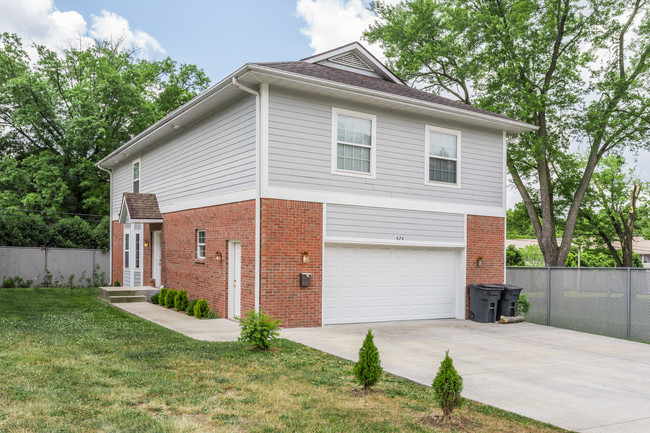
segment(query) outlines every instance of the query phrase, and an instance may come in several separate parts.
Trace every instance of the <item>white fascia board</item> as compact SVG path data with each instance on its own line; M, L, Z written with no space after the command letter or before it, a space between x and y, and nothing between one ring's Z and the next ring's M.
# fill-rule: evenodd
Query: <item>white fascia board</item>
M382 103L398 103L404 106L409 106L428 111L434 115L438 114L451 115L458 119L468 122L479 121L496 129L503 130L515 134L538 130L537 126L528 124L514 119L506 119L449 106L434 103L384 92L317 78L291 72L284 71L260 65L252 64L250 68L258 79L263 79L265 75L312 86L323 89L336 89L351 93L364 95L372 98Z
M332 191L303 190L299 189L269 186L263 198L279 199L356 206L364 206L380 208L411 210L442 213L465 214L483 216L506 217L506 212L502 206L490 206L460 203L453 203L430 200L404 199L391 197L350 194Z
M150 224L163 223L163 219L131 219L130 221L131 223L142 224Z
M192 99L158 121L140 133L98 162L96 166L107 169L115 164L109 164L114 158L127 150L161 128L169 124L181 115L190 111L220 92L220 91L232 85L232 77L239 77L244 74L250 65L247 64L238 69L227 77Z

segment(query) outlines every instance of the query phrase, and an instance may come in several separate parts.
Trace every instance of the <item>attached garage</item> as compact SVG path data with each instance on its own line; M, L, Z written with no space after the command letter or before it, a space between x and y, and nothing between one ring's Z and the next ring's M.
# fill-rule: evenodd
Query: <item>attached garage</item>
M323 324L330 324L423 319L452 318L456 317L460 258L459 248L445 248L393 247L370 245L338 244L325 244L323 279Z

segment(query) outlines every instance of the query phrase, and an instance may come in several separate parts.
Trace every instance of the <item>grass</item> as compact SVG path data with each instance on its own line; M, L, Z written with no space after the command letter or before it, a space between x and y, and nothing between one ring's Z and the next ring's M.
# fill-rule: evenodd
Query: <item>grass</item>
M196 341L108 306L97 299L96 289L0 289L0 432L195 432L230 431L270 432L321 431L329 432L460 431L450 427L431 427L421 420L435 412L431 389L386 374L374 393L362 396L351 392L357 386L352 380L352 363L286 340L279 340L275 351L265 352L253 350L241 343L216 343ZM466 420L464 431L489 432L555 432L563 430L514 414L472 402L453 416Z

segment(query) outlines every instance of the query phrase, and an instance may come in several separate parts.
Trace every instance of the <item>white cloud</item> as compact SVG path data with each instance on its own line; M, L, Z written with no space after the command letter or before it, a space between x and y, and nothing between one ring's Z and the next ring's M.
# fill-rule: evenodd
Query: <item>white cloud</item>
M310 38L310 46L316 54L355 41L359 41L381 60L385 58L381 49L378 45L371 45L361 40L362 34L376 18L367 8L367 2L360 0L298 0L296 6L297 15L306 21L306 25L300 32ZM395 4L400 0L391 0L386 3Z
M126 19L109 11L102 10L99 16L92 15L90 28L82 15L75 11L61 11L57 9L53 0L0 0L0 28L2 32L16 33L22 39L23 44L31 55L35 54L33 49L29 47L32 43L46 46L52 49L60 49L72 44L76 46L85 46L94 44L94 39L110 39L115 40L122 39L124 46L130 48L137 48L139 57L149 57L154 53L164 53L164 50L157 40L147 33L140 30L132 30Z

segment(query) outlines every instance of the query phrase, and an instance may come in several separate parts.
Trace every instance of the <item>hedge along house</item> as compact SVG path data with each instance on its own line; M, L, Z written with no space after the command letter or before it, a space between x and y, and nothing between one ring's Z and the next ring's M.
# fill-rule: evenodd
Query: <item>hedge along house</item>
M191 298L205 298L221 317L232 317L258 307L280 319L289 327L355 322L466 317L468 283L503 283L505 271L506 135L532 131L534 126L409 87L356 42L300 61L247 64L155 124L100 161L98 166L111 172L112 278L126 285L154 285L186 290Z

